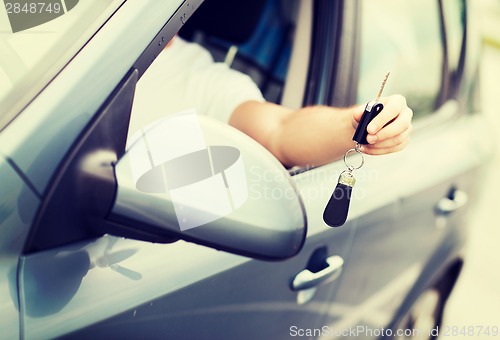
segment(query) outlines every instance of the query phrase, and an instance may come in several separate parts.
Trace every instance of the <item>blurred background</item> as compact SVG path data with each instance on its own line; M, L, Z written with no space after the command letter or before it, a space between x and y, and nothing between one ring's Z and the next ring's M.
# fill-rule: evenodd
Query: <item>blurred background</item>
M461 275L446 307L443 326L484 326L500 326L500 222L497 217L500 206L499 198L500 190L500 176L498 176L500 165L500 57L500 0L478 0L478 6L480 10L480 22L483 38L483 59L481 72L482 108L487 114L489 123L496 128L496 150L495 155L492 159L484 183L483 192L472 216L471 223L469 242L466 252L466 261ZM457 338L471 338L464 336L458 336Z

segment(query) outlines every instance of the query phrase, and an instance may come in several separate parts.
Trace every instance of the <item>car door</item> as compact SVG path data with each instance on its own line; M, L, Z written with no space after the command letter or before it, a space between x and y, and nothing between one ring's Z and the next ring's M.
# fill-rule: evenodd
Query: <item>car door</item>
M90 4L85 9L90 12L91 28L99 28L89 36L87 31L79 39L87 38L69 61L60 56L65 62L38 91L35 98L28 98L22 111L13 109L0 134L0 151L5 157L2 167L2 196L10 198L3 215L12 219L2 219L2 236L12 239L10 230L19 229L16 252L2 246L2 262L10 253L8 280L2 282L2 295L7 303L4 309L16 326L9 326L9 334L26 338L81 337L159 337L176 338L211 337L234 338L279 338L288 336L292 327L302 329L319 323L325 310L353 235L351 227L334 231L322 227L321 210L310 201L304 202L314 218L308 222L312 230L300 255L286 261L268 263L181 241L162 245L107 235L99 236L78 232L78 226L65 222L78 220L71 209L71 187L65 179L71 168L66 159L72 156L87 132L86 127L94 124L101 111L117 106L116 112L125 112L132 99L135 83L159 50L150 51L151 46L162 46L166 41L158 33L168 18L177 25L166 25L161 33L172 36L193 10L197 2L115 1L104 15L96 20ZM124 122L118 119L112 123L113 132L122 133ZM51 198L60 194L60 209L54 208ZM46 218L54 223L40 223ZM78 14L79 5L71 11ZM55 211L48 218L46 211ZM37 85L47 79L40 77ZM113 141L120 140L118 133Z
M420 291L446 273L446 267L458 258L464 243L464 228L467 209L476 194L481 166L490 152L486 139L482 134L485 128L480 114L475 112L473 92L477 67L477 48L471 16L464 1L442 2L429 0L425 2L361 1L356 9L359 19L357 29L351 27L341 46L357 46L359 52L354 48L341 51L339 67L333 74L337 82L332 89L341 94L331 95L331 102L350 104L371 100L377 92L385 72L390 69L391 75L384 90L386 94L403 93L414 111L414 130L410 145L402 152L381 157L367 157L363 170L355 172L357 180L351 205L350 219L357 230L334 301L323 322L327 327L322 335L343 338L353 337L374 338L390 334L381 332L393 321L404 302L410 303ZM465 49L466 29L469 35ZM355 102L349 97L356 92Z

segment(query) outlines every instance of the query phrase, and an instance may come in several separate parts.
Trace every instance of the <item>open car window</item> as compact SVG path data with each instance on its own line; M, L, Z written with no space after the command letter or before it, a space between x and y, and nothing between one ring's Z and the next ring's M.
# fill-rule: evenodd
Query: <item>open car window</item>
M281 103L294 38L299 4L298 0L260 0L240 5L234 16L239 19L217 20L211 19L220 17L224 2L219 0L207 1L180 32L180 36L184 39L198 43L209 51L216 62L224 62L232 68L250 76L260 90L267 101Z
M9 0L2 2L6 5L0 11L0 129L16 116L57 74L86 43L125 0L89 0L41 1L21 1Z

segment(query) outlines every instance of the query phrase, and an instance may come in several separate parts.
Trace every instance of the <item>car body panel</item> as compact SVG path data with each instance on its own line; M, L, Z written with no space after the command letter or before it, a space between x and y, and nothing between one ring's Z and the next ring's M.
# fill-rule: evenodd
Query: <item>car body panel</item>
M164 295L168 295L186 286L230 269L248 261L248 259L181 241L166 245L130 240L109 236L105 236L92 242L77 244L27 256L22 259L20 287L24 314L24 332L28 338L54 338L109 318L115 315L154 301Z
M8 339L16 338L20 338L20 316L18 302L18 291L17 278L19 257L21 254L32 221L39 204L39 200L11 166L0 154L0 178L2 182L0 186L0 275L0 296L2 297L0 301L0 329L3 331L0 337Z
M130 295L138 291L147 291L145 278L154 274L156 278L163 277L156 282L156 290L147 298L144 294L136 300L142 300L140 304L120 314L70 334L67 338L75 338L121 336L135 337L148 336L154 337L160 334L164 338L190 339L203 337L248 339L263 338L278 338L287 333L291 324L296 324L302 327L313 325L319 326L324 313L329 307L329 301L336 287L336 281L330 281L318 287L310 301L304 304L298 304L299 293L292 291L290 287L294 274L305 268L314 251L328 244L328 253L345 256L351 240L351 229L344 229L333 237L331 232L309 238L300 254L289 260L277 262L267 262L247 259L182 242L169 245L158 246L155 251L163 253L165 261L151 261L152 255L157 259L161 257L150 251L140 256L138 252L129 259L140 258L149 263L148 268L144 265L143 279L129 285L131 289L121 286L120 295L130 301ZM117 310L117 304L123 305L123 298L111 302L96 298L95 303L103 309ZM183 284L173 285L169 292L166 288L168 282L179 281L174 275L182 270L184 277L190 276L193 280L185 280ZM116 290L116 279L117 273L109 271L109 276L103 284L110 285L109 291ZM141 264L128 267L140 272ZM183 259L178 257L191 251L193 256L188 256ZM148 299L158 293L164 294L152 300ZM90 277L82 280L82 287L85 280L95 281ZM95 289L103 290L101 285L95 285ZM119 265L128 266L125 261ZM85 304L89 304L88 295ZM124 278L120 281L132 280ZM135 290L131 288L135 283Z

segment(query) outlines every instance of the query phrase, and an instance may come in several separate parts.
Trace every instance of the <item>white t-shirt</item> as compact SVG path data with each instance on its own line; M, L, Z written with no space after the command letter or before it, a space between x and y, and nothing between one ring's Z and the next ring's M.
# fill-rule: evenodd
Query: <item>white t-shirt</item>
M228 122L230 116L236 107L246 101L252 100L265 101L259 89L249 76L229 68L226 64L214 62L210 53L198 44L186 42L177 36L170 46L164 49L141 78L137 85L131 117L129 132L129 137L143 127L170 114L194 108L198 114L208 115L224 122Z

